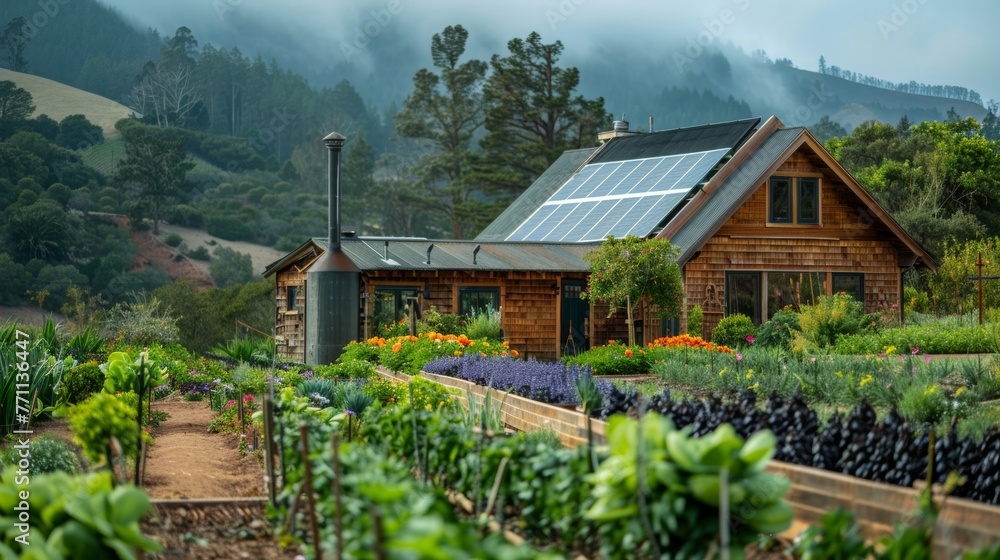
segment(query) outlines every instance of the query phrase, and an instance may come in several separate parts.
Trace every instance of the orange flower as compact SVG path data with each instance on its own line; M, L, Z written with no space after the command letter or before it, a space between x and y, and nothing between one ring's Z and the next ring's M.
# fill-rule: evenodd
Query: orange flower
M397 342L392 346L392 351L395 353L401 352L402 344L401 342Z
M626 349L624 354L625 354L626 357L632 357L633 355L633 353L631 349Z
M517 357L519 356L519 352L515 349L511 350L511 355L516 358Z

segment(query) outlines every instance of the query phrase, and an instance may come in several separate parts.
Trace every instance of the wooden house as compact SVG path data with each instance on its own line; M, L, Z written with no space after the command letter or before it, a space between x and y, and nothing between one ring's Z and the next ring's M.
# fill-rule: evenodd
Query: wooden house
M624 311L610 316L607 308L579 298L590 270L583 256L609 235L667 238L681 249L680 260L685 296L682 317L670 321L641 303L636 314L637 338L643 342L685 330L687 313L697 304L703 309L705 337L724 315L743 312L759 324L784 307L810 303L821 295L845 291L864 303L867 311L892 312L902 305L902 273L914 266L936 267L931 255L903 230L879 204L803 127L785 127L773 116L765 122L754 119L638 134L617 123L599 147L566 152L473 241L342 237L339 249L362 271L357 309L343 310L358 315L358 339L378 334L377 325L400 320L407 309L465 314L488 307L501 311L506 340L525 355L550 360L573 348L625 337ZM326 239L312 239L266 269L265 276L274 276L277 285L276 330L280 357L303 362L308 310L304 310L305 273L326 246Z

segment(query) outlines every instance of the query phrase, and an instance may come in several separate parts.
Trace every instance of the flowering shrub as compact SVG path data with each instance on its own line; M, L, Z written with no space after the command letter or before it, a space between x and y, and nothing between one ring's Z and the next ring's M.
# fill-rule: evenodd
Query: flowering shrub
M650 362L647 358L645 350L638 346L631 347L614 342L607 345L595 347L575 356L564 356L562 361L568 365L581 367L588 366L595 375L620 375L631 376L648 374L650 370Z
M723 317L713 330L711 335L711 339L715 344L731 347L741 347L747 345L747 337L756 334L756 327L748 316L738 313Z
M465 334L457 335L430 332L415 336L409 335L392 338L372 337L363 344L377 352L378 360L381 365L394 371L401 371L412 375L419 373L424 364L433 359L448 356L460 356L467 353L476 353L482 356L518 356L518 351L509 348L507 343L494 343L472 339ZM351 357L359 354L361 350L352 350ZM349 349L354 345L348 345Z
M562 404L579 404L575 389L575 383L581 372L589 366L570 366L560 363L544 363L533 360L517 360L509 356L495 356L465 355L461 357L440 358L427 363L424 367L424 371L464 379L480 385L511 392L520 396L547 403ZM599 389L604 396L610 392L612 384L605 380L596 380Z
M798 314L787 308L777 312L767 321L760 326L757 331L756 343L763 346L774 347L778 347L787 350L791 349L791 343L795 331L799 330L799 318Z
M729 347L709 342L700 337L694 336L687 334L680 334L682 335L661 337L648 344L649 349L669 349L684 348L699 349L729 354L733 353Z

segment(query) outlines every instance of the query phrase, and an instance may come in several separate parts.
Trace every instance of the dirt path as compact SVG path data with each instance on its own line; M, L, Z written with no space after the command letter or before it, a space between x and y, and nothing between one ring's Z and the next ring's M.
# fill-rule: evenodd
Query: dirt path
M240 457L235 436L207 432L207 426L215 415L206 401L189 402L183 401L164 402L159 400L153 404L154 409L168 412L170 417L153 432L155 442L147 457L143 486L152 498L189 499L263 496L263 474L256 458L250 455Z

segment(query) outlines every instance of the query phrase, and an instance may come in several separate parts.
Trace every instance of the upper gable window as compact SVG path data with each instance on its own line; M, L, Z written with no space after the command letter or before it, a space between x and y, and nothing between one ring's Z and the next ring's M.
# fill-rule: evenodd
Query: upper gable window
M768 189L768 223L777 224L820 224L820 209L819 178L812 178L772 177L769 182Z

